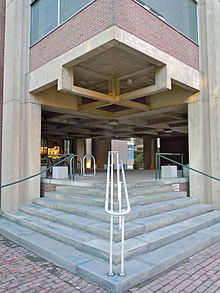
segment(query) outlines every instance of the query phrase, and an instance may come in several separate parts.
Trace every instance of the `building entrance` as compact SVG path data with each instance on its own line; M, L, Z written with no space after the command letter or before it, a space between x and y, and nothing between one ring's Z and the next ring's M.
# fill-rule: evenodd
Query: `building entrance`
M60 112L48 109L42 108L41 152L41 164L45 165L45 158L49 157L56 159L61 154L75 154L82 158L86 155L92 155L95 157L97 170L99 172L106 170L108 152L111 150L122 152L122 158L126 170L155 170L155 152L172 153L183 153L184 163L188 164L188 147L187 110L186 105L181 105L171 109L167 109L161 113L156 112L155 114L148 117L148 113L139 117L130 118L130 119L122 117L114 120L105 118L98 119L75 115L75 114ZM89 157L86 161L86 167L92 169L93 163ZM76 162L76 173L79 174L81 166L80 162ZM162 160L162 165L170 165L170 162ZM173 156L173 159L178 161L179 157ZM161 144L158 147L158 138Z

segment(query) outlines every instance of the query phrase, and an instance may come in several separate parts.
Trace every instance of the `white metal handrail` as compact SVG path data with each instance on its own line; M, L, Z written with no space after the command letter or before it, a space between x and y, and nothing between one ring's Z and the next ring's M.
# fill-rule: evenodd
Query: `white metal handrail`
M121 153L117 151L110 151L108 154L107 178L106 189L105 211L111 216L110 221L110 256L109 269L108 276L114 276L113 269L113 218L117 216L119 219L119 228L121 231L121 267L120 276L125 276L124 265L124 219L125 215L129 213L131 209L128 194L125 176ZM122 209L122 184L124 188L125 199L126 203L126 207ZM114 160L116 160L116 185L114 182ZM117 190L117 196L116 200L114 198L114 186ZM117 202L118 204L118 208L114 210L114 203Z
M78 161L80 164L80 175L84 174L83 173L83 160L81 156L77 155L73 155L73 156L70 160L70 180L73 180L74 179L74 175L73 168L75 163L75 159L79 158L79 161Z
M83 176L96 176L96 161L94 156L90 154L88 154L84 156L83 159L83 164L82 162L83 168ZM86 158L89 158L87 157L91 157L91 158L93 161L93 174L87 175L86 172L85 162Z

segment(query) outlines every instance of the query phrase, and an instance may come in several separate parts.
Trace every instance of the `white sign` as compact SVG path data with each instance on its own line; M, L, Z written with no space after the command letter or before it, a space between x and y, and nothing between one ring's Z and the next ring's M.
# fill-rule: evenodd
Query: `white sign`
M172 185L173 191L175 191L179 192L180 190L180 185L178 184L174 184Z

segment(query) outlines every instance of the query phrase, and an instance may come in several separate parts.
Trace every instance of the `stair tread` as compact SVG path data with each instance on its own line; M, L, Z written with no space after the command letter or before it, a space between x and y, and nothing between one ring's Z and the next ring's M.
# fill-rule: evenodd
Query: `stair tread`
M81 182L77 181L78 182L74 181L68 183L70 184L65 186L61 185L56 187L60 190L75 188L84 188L105 189L106 187L106 182L87 182L83 181ZM141 181L136 181L131 183L127 182L127 188L137 188L143 186L164 186L169 185L171 184L166 184L162 181L158 181L154 180L153 181L147 180L139 180Z
M105 222L101 222L100 220L83 216L76 215L69 213L64 212L41 206L39 206L35 204L30 204L23 207L21 211L27 212L28 210L33 211L38 211L40 216L49 215L53 216L53 220L57 219L59 220L63 220L70 223L78 222L83 224L86 225L94 227L94 226L98 227L104 231L109 231L109 223ZM143 225L144 221L148 224L153 223L156 221L160 220L163 215L166 217L168 216L172 217L172 211L168 212L166 212L161 214L157 216L153 216L145 217L139 224L137 219L132 222L125 222L126 231L127 230L133 228L137 228ZM188 207L185 209L179 209L179 214L184 214L192 208ZM214 214L219 212L217 211L209 212ZM202 204L203 205L198 205L201 207L205 206ZM193 209L195 209L195 206L193 206ZM199 216L203 218L203 215Z
M195 232L200 229L204 227L205 224L209 225L214 223L215 224L214 220L220 220L220 211L214 211L209 216L209 213L179 222L159 229L151 232L144 233L140 236L138 236L125 240L125 253L129 253L131 251L138 250L138 253L141 253L141 248L147 250L157 246L152 246L158 244L158 241L164 241L162 242L164 245L165 241L172 241L177 239L177 237L182 237ZM8 213L9 218L18 221L23 221L19 224L26 223L30 224L33 226L42 230L51 232L64 237L81 243L87 246L90 246L101 251L104 251L107 255L109 252L109 241L93 234L70 227L45 219L39 217L26 214L18 211L13 213ZM114 251L120 252L120 243L114 243ZM117 255L121 253L113 253ZM170 236L173 239L169 239Z
M105 275L108 271L108 262L88 255L77 250L70 246L53 239L12 222L4 218L0 218L0 232L7 237L29 248L49 260L51 260L57 264L66 268L75 273L76 271L80 276L93 281L106 288L115 292L121 292L129 288L132 282L133 286L158 274L204 248L219 240L220 238L220 223L214 225L210 227L203 229L198 232L173 242L155 250L142 255L132 260L125 262L126 277L122 278L117 276L109 278ZM114 266L114 271L119 272L120 265Z
M130 197L136 196L136 195L140 194L144 195L147 194L173 191L172 185L164 185L166 184L161 185L157 185L153 184L155 185L136 187L128 188L128 192ZM58 191L69 194L71 192L81 194L86 194L92 196L105 196L105 193L106 189L104 188L92 188L92 192L91 193L91 188L86 188L82 186L59 186L58 185L57 190Z
M186 192L178 192L172 191L170 192L160 193L156 193L152 195L146 195L146 197L144 197L146 204L162 200L164 197L164 202L167 198L171 197L176 198L186 197ZM56 191L52 192L47 192L45 193L45 197L53 198L53 196L58 196L65 199L70 200L80 199L85 200L90 200L91 202L91 196L84 195L80 194L64 194L60 191ZM92 202L93 201L99 203L104 203L105 199L105 197L101 198L98 196L93 196ZM139 196L134 197L136 198L131 198L130 201L131 204L137 202L143 200L143 196L141 195Z
M62 219L71 222L77 222L82 223L86 225L92 225L95 223L100 222L98 219L90 218L83 216L73 214L64 212L62 211L56 210L42 206L34 204L30 204L23 206L21 209L21 211L27 212L28 210L31 211L36 211L40 213L40 215L50 215L54 217L55 218Z
M177 217L182 215L186 215L189 212L197 211L201 211L201 213L204 213L212 210L212 206L208 204L198 204L194 205L183 208L177 210L173 210L158 214L147 217L134 220L135 223L144 224L150 224L159 221L164 221L167 219L168 219L173 216L173 217Z
M34 203L41 204L45 202L52 203L65 207L76 208L86 211L91 211L92 209L92 212L108 216L102 207L90 206L84 204L80 204L72 203L66 201L56 200L49 198L39 198L41 199L36 199L35 198ZM194 198L181 198L179 199L171 200L161 203L155 203L132 207L131 211L129 215L133 214L138 212L139 213L142 211L150 211L157 208L164 207L172 207L176 204L181 203L187 203L192 204L198 200Z

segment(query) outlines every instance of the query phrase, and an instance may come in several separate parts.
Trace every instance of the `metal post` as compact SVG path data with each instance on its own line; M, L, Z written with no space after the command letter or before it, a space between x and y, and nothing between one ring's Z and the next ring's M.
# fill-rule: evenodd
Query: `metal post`
M126 276L124 269L124 215L122 215L121 218L122 222L121 233L121 271L119 275L123 277Z
M155 163L156 169L155 176L156 180L159 180L158 175L158 156L156 152L155 157Z
M183 165L183 154L181 154L181 164ZM182 165L182 177L184 177L184 171L183 168L184 168Z
M112 270L113 260L113 215L111 215L110 226L110 256L109 271L108 276L114 276L114 274ZM113 179L114 171L114 158L113 153L111 153L110 158L110 163L109 165L111 173L111 212L113 212L114 194L114 177Z
M114 276L113 269L112 271L113 265L113 215L111 215L110 226L110 254L109 269L109 273L106 275L110 276Z
M106 189L106 193L105 210L110 216L110 239L109 256L110 254L109 269L108 276L114 276L113 269L113 252L114 220L114 216L119 218L119 226L121 230L121 269L119 275L121 276L125 276L124 267L124 216L129 213L131 209L128 195L127 188L124 171L121 155L121 153L112 151L108 155L107 179ZM118 207L116 211L114 209L114 158L116 158L116 162L117 166L116 168L117 176L117 187L118 195L115 199L118 204ZM122 209L122 184L123 184L125 195L126 205L125 209ZM111 200L111 202L108 201Z
M74 179L74 172L73 170L74 166L73 168L74 162L73 163L74 158L73 156L70 160L70 180L73 181Z
M119 209L119 213L121 213L122 209L121 194L121 188L120 173L120 168L119 153L116 154L117 158L117 178L118 194L118 201ZM122 222L121 217L122 216L119 216L119 228L120 230L122 225L121 220Z
M159 154L158 155L158 173L159 177L158 175L160 181L161 177L161 158Z

